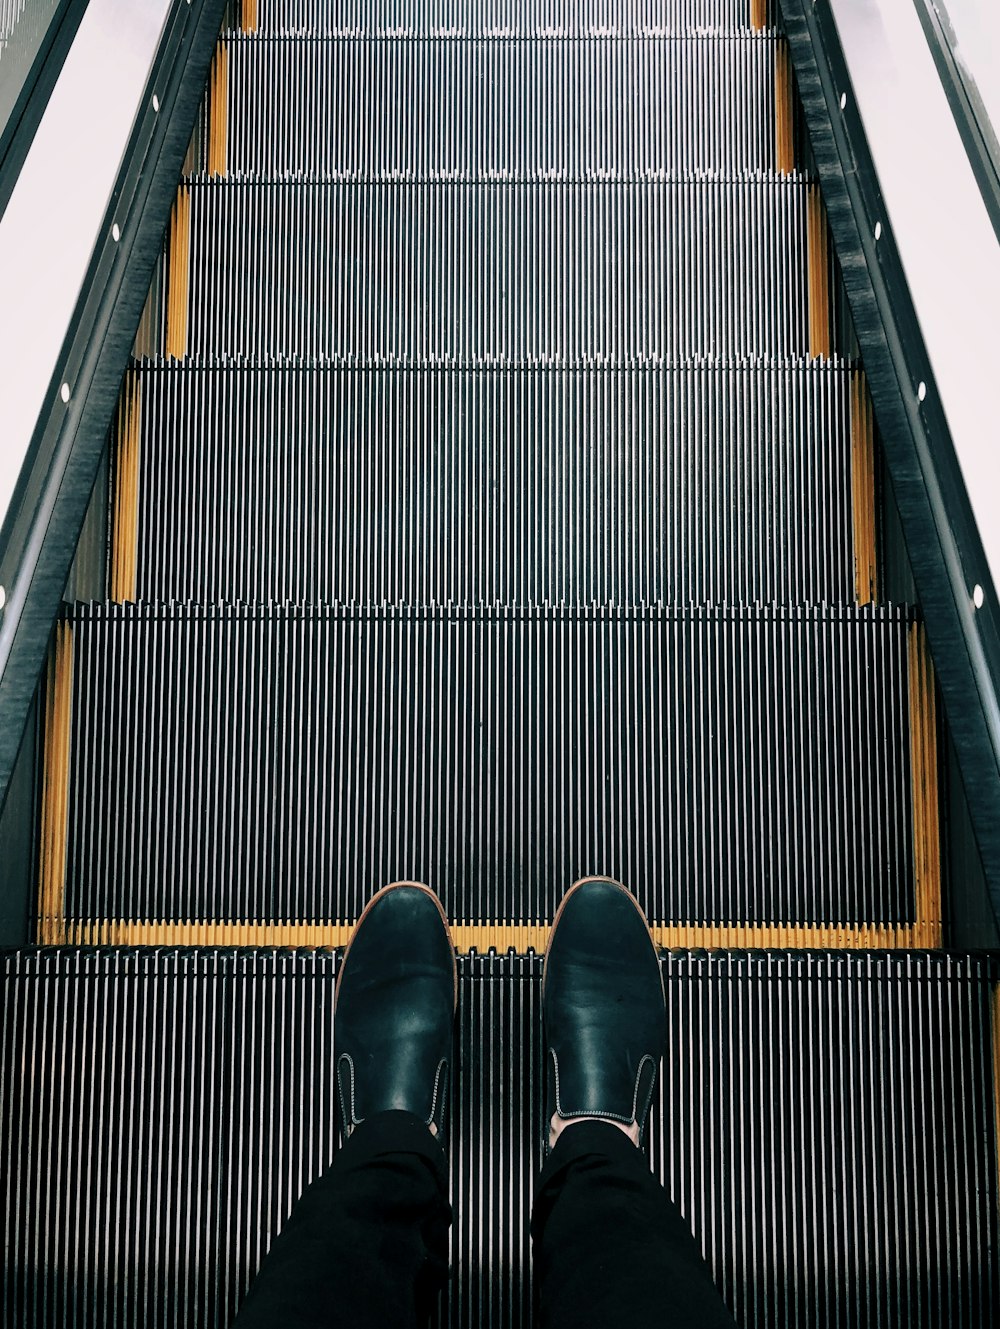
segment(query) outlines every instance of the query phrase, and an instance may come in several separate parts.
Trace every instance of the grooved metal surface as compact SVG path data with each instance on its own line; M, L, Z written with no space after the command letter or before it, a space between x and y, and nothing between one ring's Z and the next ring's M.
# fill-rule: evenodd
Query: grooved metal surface
M682 34L693 29L749 31L749 6L746 0L590 0L585 6L565 0L256 0L257 30L263 33L288 33L347 37L388 35L418 37L566 35L574 37L609 33L620 36Z
M631 183L574 181L473 183L400 181L259 184L218 181L191 184L191 269L188 354L260 358L315 357L341 364L617 364L686 356L785 357L809 352L806 295L806 198L801 179L789 176Z
M607 609L214 608L80 608L73 617L74 698L66 914L68 918L354 920L374 886L401 877L428 881L456 921L549 920L562 891L580 875L611 874L630 885L653 922L814 923L912 922L914 912L907 664L908 612L887 609L834 611Z
M999 1314L990 1001L996 963L977 956L700 953L664 957L670 1041L649 1130L650 1164L689 1223L740 1326L847 1328L908 1325L978 1329ZM0 1090L0 1190L5 1236L4 1323L46 1327L228 1325L271 1240L304 1186L330 1163L336 1146L332 1005L336 958L328 952L55 952L4 953ZM458 1203L452 1238L453 1283L437 1322L450 1326L530 1324L529 1211L541 1150L540 959L490 956L463 958L450 1124L452 1185Z
M849 376L844 364L796 361L766 368L752 364L685 366L636 372L526 369L438 371L147 366L138 372L142 425L137 597L147 601L506 603L673 602L850 604L854 599Z
M701 35L675 39L602 37L466 38L425 43L408 37L322 39L310 36L273 38L250 34L228 38L229 118L228 172L236 178L289 176L428 179L648 177L679 171L765 172L775 168L774 37Z
M790 173L797 120L788 83L775 102L776 29L751 35L749 0L430 0L261 0L238 7L254 34L229 35L214 68L202 172L183 183L174 216L162 346L180 361L137 366L136 428L113 481L120 509L140 514L115 537L144 604L68 611L46 717L48 870L40 908L49 936L133 935L166 923L285 926L353 922L378 886L401 877L427 880L455 921L537 938L573 879L598 872L625 880L656 924L835 925L856 944L865 924L936 926L940 917L933 680L911 609L852 606L856 527L875 566L873 495L875 465L852 467L848 363L806 353L848 344L816 197L808 244L806 163ZM998 1314L995 960L938 954L676 953L663 957L671 1040L650 1130L650 1161L690 1223L739 1324L750 1326L981 1326ZM330 951L103 950L0 953L0 1172L5 1256L3 1322L44 1326L226 1325L300 1190L336 1150L332 1005L337 959ZM452 1113L455 1277L438 1322L517 1329L530 1323L529 1207L541 1148L540 958L463 956Z

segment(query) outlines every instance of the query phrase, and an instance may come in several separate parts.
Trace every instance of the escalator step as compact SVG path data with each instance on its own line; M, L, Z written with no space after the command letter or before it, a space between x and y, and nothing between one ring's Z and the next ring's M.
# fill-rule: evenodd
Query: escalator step
M343 364L630 364L698 357L784 357L809 354L806 272L806 191L798 178L647 182L643 183L240 183L218 180L190 185L191 269L188 352L189 356L330 358Z
M650 1164L682 1211L740 1325L856 1329L902 1325L978 1329L997 1317L997 1196L991 1008L997 961L939 955L699 953L664 957L670 1045L649 1131ZM332 1012L336 957L328 952L47 952L2 953L3 1012L0 1076L0 1192L6 1234L3 1323L48 1327L228 1325L267 1247L303 1187L326 1167L335 1149ZM541 1154L540 958L462 957L455 1084L452 1089L453 1279L438 1322L452 1326L530 1325L529 1208Z
M908 923L917 910L912 800L926 782L911 779L912 726L926 721L908 656L917 627L903 610L510 609L99 607L73 613L73 694L66 915L73 919L354 920L375 883L401 878L426 880L439 891L452 918L469 922L545 920L567 885L579 875L611 874L631 885L652 921L695 923Z
M645 371L456 371L210 368L147 365L136 372L141 406L137 598L150 601L565 602L853 603L855 596L851 498L850 372L842 364L814 361L765 368L749 364Z
M591 177L597 173L632 179L680 171L754 172L775 170L775 42L745 33L738 36L698 35L683 38L553 37L399 39L235 36L227 40L227 174L233 177L329 176L355 178Z
M316 36L407 35L530 36L554 34L583 36L606 32L622 36L687 32L693 29L717 31L748 31L752 12L749 0L591 0L585 5L559 0L254 0L252 30L268 33L291 32Z

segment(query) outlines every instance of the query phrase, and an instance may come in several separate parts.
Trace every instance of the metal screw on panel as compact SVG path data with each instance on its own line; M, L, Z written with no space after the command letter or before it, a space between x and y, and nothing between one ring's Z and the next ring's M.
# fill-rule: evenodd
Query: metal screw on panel
M70 399L70 389L69 384L64 382L61 387L60 394L61 398L64 403L68 403Z
M984 602L984 591L982 585L976 584L973 591L973 602L976 609L981 608Z
M921 381L918 386L917 396L919 401L923 402L926 397L926 384Z
M115 243L119 242L121 233L118 224L114 223L112 227L112 237Z
M0 612L4 608L6 600L6 591L4 586L0 586Z
M880 239L882 231L882 225L880 221L876 223L874 231L874 235L876 242Z
M158 96L154 95L152 99L152 104L154 111L158 113L160 106Z

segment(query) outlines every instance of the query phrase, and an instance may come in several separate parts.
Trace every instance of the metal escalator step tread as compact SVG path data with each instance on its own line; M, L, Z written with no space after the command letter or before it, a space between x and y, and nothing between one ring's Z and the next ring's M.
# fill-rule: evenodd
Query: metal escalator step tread
M780 1328L859 1329L917 1323L932 1329L978 1329L1000 1315L997 1281L997 1181L991 1008L997 961L975 956L677 953L664 958L670 1040L649 1129L650 1165L688 1221L739 1324ZM303 1188L329 1165L336 1148L332 990L338 961L334 953L48 952L0 955L4 1013L0 1054L0 1190L7 1236L2 1301L4 1322L46 1329L76 1325L227 1326L279 1226ZM524 1329L531 1323L530 1206L541 1157L540 958L461 958L456 1064L450 1112L453 1280L436 1323L456 1328L492 1324Z
M625 183L473 183L375 182L255 184L216 180L190 185L190 284L187 355L330 358L340 363L425 365L458 362L502 365L519 360L549 365L637 362L656 357L783 357L809 354L807 294L807 191L797 178Z
M227 127L226 174L231 177L296 175L350 177L488 178L501 173L519 178L584 177L596 173L633 178L685 170L766 171L776 169L774 76L776 39L749 35L632 38L604 37L471 38L324 38L251 34L227 38Z
M400 0L255 0L251 30L263 33L298 33L312 36L403 35L494 35L531 36L558 33L576 37L604 31L621 36L648 33L702 31L748 31L751 23L751 0L598 0L585 6L561 0Z
M92 607L71 615L73 726L70 742L66 919L319 921L356 918L374 884L401 878L425 880L440 892L450 916L467 922L550 919L564 887L581 875L610 874L632 886L649 917L661 923L856 925L940 920L940 902L927 907L912 799L925 782L911 777L913 683L908 655L917 625L901 610L446 608Z
M141 403L137 599L145 601L498 602L854 603L855 581L851 504L851 376L844 365L802 361L782 366L704 366L641 370L378 370L149 367L135 371Z

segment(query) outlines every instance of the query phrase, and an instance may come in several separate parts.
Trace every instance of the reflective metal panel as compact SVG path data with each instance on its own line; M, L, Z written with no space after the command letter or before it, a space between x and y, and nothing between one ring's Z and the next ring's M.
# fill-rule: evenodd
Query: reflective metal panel
M172 0L91 0L0 224L0 288L3 311L0 327L0 516L6 513L57 364L94 248L107 239L99 234ZM73 383L55 386L66 404L72 398Z
M59 6L59 0L0 0L0 132L2 132L20 95L44 40L50 23Z
M1000 426L997 409L997 367L1000 362L1000 249L914 7L896 3L873 4L870 0L832 0L832 8L887 209L876 234L891 224L990 569L994 588L1000 581ZM995 589L970 585L967 593L977 608ZM931 385L914 382L909 387L918 401L924 401Z

